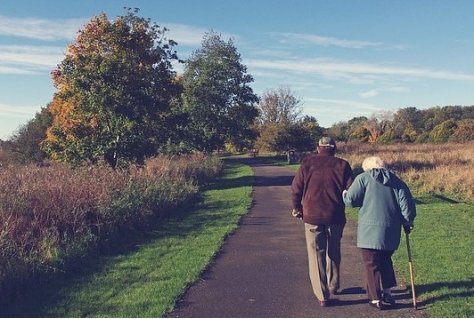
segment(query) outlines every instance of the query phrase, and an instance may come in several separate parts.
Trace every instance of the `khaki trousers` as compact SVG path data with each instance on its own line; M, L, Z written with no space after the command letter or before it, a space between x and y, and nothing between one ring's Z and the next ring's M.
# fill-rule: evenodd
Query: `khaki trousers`
M328 300L330 296L330 290L335 290L340 288L340 275L341 253L341 240L345 224L321 225L313 225L305 223L305 234L308 256L310 281L312 285L313 291L318 300Z

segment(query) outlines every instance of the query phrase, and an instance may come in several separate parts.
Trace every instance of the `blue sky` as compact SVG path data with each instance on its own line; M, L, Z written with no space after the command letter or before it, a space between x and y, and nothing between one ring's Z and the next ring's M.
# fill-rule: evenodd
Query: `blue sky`
M140 7L139 15L171 30L166 35L178 43L176 49L180 58L187 58L195 50L200 48L204 34L210 30L220 33L225 41L232 37L248 73L255 77L251 87L258 96L267 90L287 86L301 99L304 113L315 117L321 126L328 127L340 121L346 121L359 116L370 116L382 111L411 107L422 109L437 106L455 105L474 106L474 1L466 0L325 0L140 0L131 1L103 0L14 0L3 6L0 15L0 139L7 139L19 126L24 124L52 100L55 90L49 73L63 60L66 46L74 41L77 32L94 16L105 12L110 20L125 13L124 7Z

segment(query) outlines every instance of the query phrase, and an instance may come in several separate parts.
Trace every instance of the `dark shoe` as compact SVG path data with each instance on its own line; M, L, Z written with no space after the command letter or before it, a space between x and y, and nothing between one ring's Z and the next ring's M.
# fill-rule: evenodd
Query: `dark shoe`
M338 290L334 288L330 288L329 290L331 295L337 295L338 294Z
M384 310L384 305L379 301L375 303L374 303L371 301L369 301L369 306L370 306L379 310Z
M396 304L395 300L393 298L390 294L386 293L383 293L382 296L382 301L385 303L392 305L392 306Z

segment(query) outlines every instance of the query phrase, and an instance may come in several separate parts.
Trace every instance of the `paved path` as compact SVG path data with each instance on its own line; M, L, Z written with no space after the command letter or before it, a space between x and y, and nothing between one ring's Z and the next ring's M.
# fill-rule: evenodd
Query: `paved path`
M394 288L394 296L398 304L395 309L381 311L368 307L364 284L364 275L360 254L355 245L356 226L355 222L349 222L345 229L342 242L341 291L334 306L321 308L313 294L309 279L304 234L304 224L291 216L291 199L290 187L294 172L287 168L263 163L256 159L245 159L246 164L251 165L255 176L252 209L242 220L240 226L234 234L229 236L214 262L195 285L190 288L178 303L176 309L167 317L230 318L282 318L325 317L335 318L374 317L425 317L423 309L414 310L410 292L402 286Z

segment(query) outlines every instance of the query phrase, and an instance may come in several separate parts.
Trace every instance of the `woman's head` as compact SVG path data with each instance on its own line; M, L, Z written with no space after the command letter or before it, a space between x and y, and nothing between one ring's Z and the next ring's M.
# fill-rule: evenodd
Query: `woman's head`
M378 157L374 156L372 156L364 159L362 166L363 170L366 171L376 168L386 168L386 164L383 160Z

